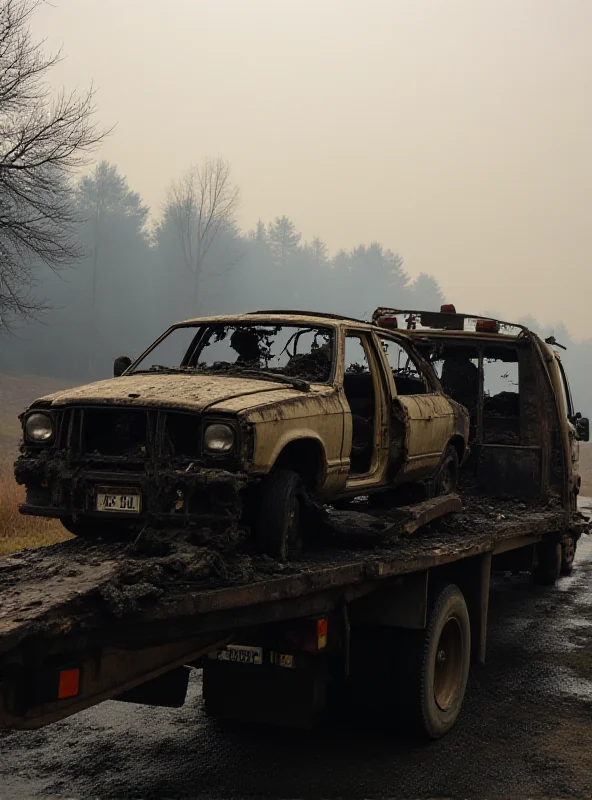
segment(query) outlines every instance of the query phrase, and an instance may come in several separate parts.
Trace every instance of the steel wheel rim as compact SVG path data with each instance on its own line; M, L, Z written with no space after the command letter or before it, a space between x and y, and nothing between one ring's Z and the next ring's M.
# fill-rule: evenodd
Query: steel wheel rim
M437 705L442 711L447 711L453 704L457 696L462 674L463 654L463 637L461 627L456 617L450 617L442 628L435 654L434 681L434 698Z

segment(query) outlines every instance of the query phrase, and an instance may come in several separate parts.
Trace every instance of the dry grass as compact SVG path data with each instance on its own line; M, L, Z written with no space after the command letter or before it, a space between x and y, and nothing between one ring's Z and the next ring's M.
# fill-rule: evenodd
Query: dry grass
M33 399L63 388L65 384L49 378L0 375L0 556L19 550L44 546L71 538L58 521L19 515L18 506L24 499L23 489L15 483L13 475L13 463L18 454L18 444L20 436L20 423L17 417Z
M64 529L59 521L55 520L23 516L18 513L18 504L23 501L23 494L22 487L16 486L10 465L5 462L0 465L0 555L5 555L19 550L44 546L70 538L70 534Z

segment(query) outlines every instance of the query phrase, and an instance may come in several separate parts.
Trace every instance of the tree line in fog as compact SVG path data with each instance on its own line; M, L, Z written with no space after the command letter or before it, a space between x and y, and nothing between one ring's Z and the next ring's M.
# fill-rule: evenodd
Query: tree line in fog
M82 257L66 269L54 270L39 262L30 305L38 310L24 323L15 322L12 337L3 339L0 355L0 370L52 375L76 380L109 376L115 355L138 355L147 344L174 321L200 315L254 311L260 309L287 308L334 312L368 319L376 306L386 303L437 310L444 299L436 279L424 274L411 281L399 255L375 242L329 255L325 242L317 237L305 242L294 221L286 215L259 222L252 230L242 231L236 221L238 190L231 182L229 166L221 160L213 160L189 171L182 180L171 184L161 218L154 222L140 196L112 164L103 161L77 183L74 200L78 223L76 233Z

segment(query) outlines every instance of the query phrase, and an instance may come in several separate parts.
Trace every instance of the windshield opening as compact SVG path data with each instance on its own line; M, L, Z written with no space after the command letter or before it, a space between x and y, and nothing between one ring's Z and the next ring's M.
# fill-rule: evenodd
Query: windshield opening
M139 362L134 365L132 373L167 371L221 373L239 374L254 371L319 383L329 382L333 373L334 351L333 331L329 328L303 325L212 323L212 324L180 326L174 328L159 342L154 345Z

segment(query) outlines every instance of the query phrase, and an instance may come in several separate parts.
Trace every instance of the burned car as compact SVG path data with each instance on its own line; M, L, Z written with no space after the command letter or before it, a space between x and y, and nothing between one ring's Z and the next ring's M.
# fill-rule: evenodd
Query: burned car
M433 493L447 493L455 489L459 466L468 450L469 414L463 406L445 395L435 373L405 333L342 317L304 312L276 311L196 319L174 325L134 362L122 357L116 359L113 378L40 398L22 415L23 445L14 472L27 490L21 513L59 518L67 529L78 535L122 529L136 530L146 525L205 526L220 518L250 525L262 550L280 559L299 546L303 524L302 511L305 494L326 504L395 490L425 481Z

